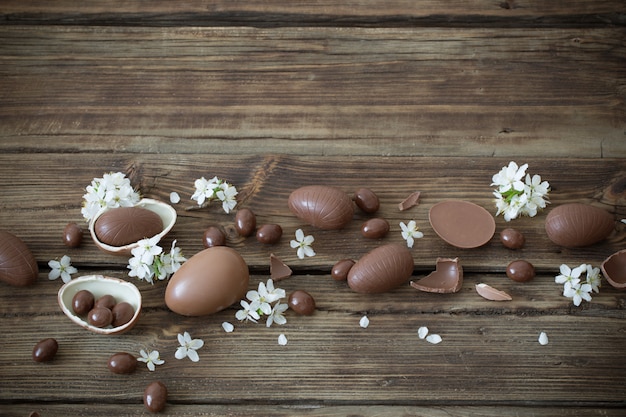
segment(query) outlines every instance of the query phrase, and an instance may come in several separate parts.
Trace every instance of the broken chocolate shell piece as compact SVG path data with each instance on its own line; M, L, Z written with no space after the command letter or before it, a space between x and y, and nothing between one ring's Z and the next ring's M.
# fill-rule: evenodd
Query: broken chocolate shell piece
M495 301L508 301L512 300L512 297L504 291L498 290L488 285L483 283L478 283L475 287L477 293L484 298L488 300Z
M461 290L463 280L463 271L462 267L459 263L457 258L438 258L436 264L436 270L427 276L417 281L411 281L410 284L412 287L421 291L436 293L455 293Z
M399 203L398 207L400 211L404 211L409 209L415 206L419 205L419 203L420 191L415 191L417 192L412 193L407 197L400 203Z
M270 272L271 278L275 281L279 281L286 278L290 277L292 274L292 269L284 263L276 256L272 253L270 256Z

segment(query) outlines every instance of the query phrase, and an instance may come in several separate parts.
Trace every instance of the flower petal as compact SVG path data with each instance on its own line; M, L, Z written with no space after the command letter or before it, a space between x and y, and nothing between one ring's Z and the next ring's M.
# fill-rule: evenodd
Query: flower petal
M369 320L367 316L362 316L364 317L361 317L359 324L362 328L367 328L369 325Z
M287 345L288 341L285 335L284 334L280 334L278 337L278 344L282 346L283 346Z
M547 334L545 332L541 332L539 336L538 341L541 345L547 345L549 342Z
M427 341L432 344L437 344L441 342L442 340L441 336L437 334L431 334L426 337L426 341Z

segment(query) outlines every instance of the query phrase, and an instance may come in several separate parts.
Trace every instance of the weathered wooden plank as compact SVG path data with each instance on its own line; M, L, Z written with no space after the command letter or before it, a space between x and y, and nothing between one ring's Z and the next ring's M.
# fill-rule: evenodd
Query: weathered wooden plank
M566 4L559 2L544 2L539 0L471 1L452 0L444 4L431 0L394 0L390 1L370 0L353 1L348 4L321 0L309 2L251 1L242 2L214 1L209 4L199 0L188 1L176 5L166 1L110 1L105 4L88 2L78 4L68 0L52 2L38 1L21 2L16 0L8 0L3 3L0 20L9 23L35 23L111 25L127 24L138 25L253 25L257 26L336 25L340 26L355 25L446 25L451 26L502 25L510 26L603 25L613 23L624 24L626 11L623 3L617 0L598 2L588 0L574 0Z
M480 205L495 214L495 206L492 200L491 177L510 160L499 158L415 158L328 157L322 158L273 155L248 156L145 154L0 154L0 225L23 239L44 267L48 260L69 254L78 266L106 266L125 269L128 259L102 253L87 236L81 248L69 250L61 241L63 227L71 220L87 226L80 213L84 189L93 179L111 171L125 172L143 196L169 201L170 191L178 191L183 201L175 207L179 216L176 225L163 244L169 245L174 238L188 256L202 250L202 234L209 225L219 225L227 231L227 244L239 250L254 271L268 272L269 255L273 252L298 271L327 271L341 258L357 259L382 243L402 242L399 223L415 220L425 235L412 249L417 270L431 270L437 257L459 257L467 271L503 272L508 262L518 258L528 259L541 271L552 271L562 263L592 263L598 266L608 255L624 247L626 232L623 224L617 223L615 234L607 241L586 248L568 249L554 245L545 235L544 222L547 210L532 218L519 218L507 224L500 215L496 220L497 232L508 226L516 227L526 235L527 245L522 251L510 251L501 245L497 234L483 247L471 250L458 249L447 244L437 236L429 224L428 211L434 204L447 199L465 199ZM625 159L562 159L529 158L518 163L529 162L529 173L539 174L552 185L551 207L570 202L585 202L603 207L615 215L616 220L626 217L624 186ZM391 226L389 235L381 240L369 240L361 237L360 225L369 217L356 209L353 221L344 229L337 231L322 231L306 225L289 211L287 204L289 194L299 186L323 183L338 187L350 195L363 186L371 188L381 198L381 208L376 215L387 219ZM239 207L248 207L256 211L258 224L275 223L283 226L284 236L277 245L264 245L251 238L241 239L234 230L234 214L225 214L218 204L200 210L190 198L195 178L215 176L226 179L238 188ZM298 227L315 236L316 257L299 260L288 244ZM397 204L416 189L422 192L420 205L405 212L398 211Z
M0 28L0 88L3 93L0 110L0 149L4 152L90 151L99 152L113 148L131 152L193 153L204 150L226 154L288 153L304 155L410 155L531 156L540 148L545 157L626 157L624 87L626 80L623 63L626 55L623 29L395 29L339 28L106 28L9 26Z

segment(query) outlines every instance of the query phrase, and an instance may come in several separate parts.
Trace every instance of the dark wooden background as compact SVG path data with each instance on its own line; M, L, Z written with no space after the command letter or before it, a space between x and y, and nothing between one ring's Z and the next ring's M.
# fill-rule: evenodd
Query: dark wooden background
M349 2L217 1L2 1L0 5L0 228L16 234L30 247L41 268L37 284L19 289L0 283L0 416L100 416L149 414L142 405L142 391L153 380L163 380L170 392L164 415L458 416L622 416L626 408L626 295L606 283L590 302L575 308L553 281L561 264L599 263L626 244L626 225L619 223L607 241L585 248L566 249L549 242L544 230L545 213L559 204L582 201L610 211L617 221L626 217L626 7L622 1L353 1ZM70 220L86 225L80 213L84 187L110 170L124 172L144 196L168 201L170 191L181 194L177 223L163 244L176 240L188 257L201 250L203 230L215 224L227 230L227 244L240 252L250 267L252 288L269 277L269 254L276 253L295 273L279 285L288 292L301 288L314 295L319 309L309 318L287 312L287 325L270 327L235 322L235 307L207 317L186 318L168 311L163 300L166 284L137 282L145 301L141 319L130 333L113 337L94 335L69 322L55 300L61 281L48 281L47 261L69 254L80 275L103 274L127 279L126 258L103 254L88 238L79 249L67 249L61 242L62 229ZM428 223L428 209L439 201L456 198L475 202L495 214L490 177L513 159L551 183L550 206L536 217L506 221L496 217L497 232L510 225L526 233L527 245L517 252L503 248L496 235L485 247L465 251L444 243ZM465 270L464 288L457 294L426 294L407 286L381 295L360 295L330 277L331 266L341 258L357 259L382 243L401 242L399 222L415 219L425 235L412 249L415 280L433 271L437 257L458 257ZM370 216L359 212L343 231L322 231L303 224L286 207L290 191L307 184L329 184L351 193L361 186L372 188L382 200L379 214L391 223L391 234L377 242L360 236L360 225ZM218 175L239 189L238 206L255 210L259 223L279 223L286 233L278 244L270 246L236 236L232 214L224 214L217 204L198 210L191 199L194 179ZM114 375L105 368L109 355L122 350L138 355L142 348L158 349L166 363L152 373L142 366L132 375ZM175 360L176 335L185 331L205 341L198 363ZM538 274L532 282L520 284L505 277L505 266L516 258L533 262ZM288 243L297 227L315 236L316 257L300 260ZM44 337L56 337L61 349L52 363L39 364L30 359L33 345ZM497 303L481 299L473 289L481 281L510 293L514 301ZM440 345L430 345L417 337L417 328L425 325L444 338ZM416 189L422 192L420 206L399 212L396 204ZM236 331L227 335L220 327L223 320L235 323ZM536 342L541 330L551 338L547 347ZM367 313L371 326L362 330L358 320ZM280 332L289 338L287 347L276 344Z

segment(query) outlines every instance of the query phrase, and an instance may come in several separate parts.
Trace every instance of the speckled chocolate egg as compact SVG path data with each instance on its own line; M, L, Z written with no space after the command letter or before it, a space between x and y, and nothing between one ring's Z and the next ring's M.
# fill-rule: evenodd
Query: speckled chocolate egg
M140 240L145 238L149 238L158 234L163 230L163 223L161 217L153 211L140 207L119 207L106 212L97 218L94 225L94 230L99 241L112 246L123 246Z
M330 230L340 229L346 226L352 219L354 213L354 209L352 199L344 192L334 187L317 185L300 187L290 194L288 205L292 213L302 220L313 226L323 229Z
M409 280L412 274L414 266L412 255L406 247L398 244L387 244L377 247L368 253L355 263L353 267L349 270L347 280L351 289L360 293L381 293L389 291L398 287Z
M613 216L607 211L597 207L586 204L576 203L559 205L551 210L546 217L545 226L546 233L551 241L558 245L566 247L582 247L592 245L603 240L608 237L615 228L615 224Z
M165 292L165 301L168 308L179 314L187 316L199 316L211 314L222 310L244 298L248 288L249 272L246 262L236 250L225 246L215 246L206 249L189 258L170 279Z
M0 230L0 280L10 285L19 287L34 284L38 276L38 266L36 260L29 249L23 241L16 236L8 232Z

